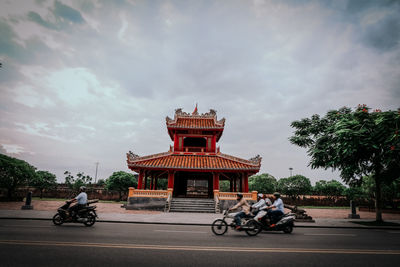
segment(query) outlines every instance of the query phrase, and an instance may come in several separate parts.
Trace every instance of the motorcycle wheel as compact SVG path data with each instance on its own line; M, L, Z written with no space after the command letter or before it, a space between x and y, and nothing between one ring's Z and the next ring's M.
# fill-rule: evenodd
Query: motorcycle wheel
M54 224L58 226L58 225L62 225L64 222L63 218L62 217L59 213L57 213L53 216L52 220Z
M84 225L88 227L89 227L95 224L96 220L96 216L94 214L90 213L87 216L87 221L84 222Z
M252 236L256 236L260 231L261 233L262 227L259 223L252 219L253 220L249 220L246 225L246 229L245 231L247 235Z
M288 225L284 227L283 230L284 233L289 234L293 231L293 226L292 225Z
M222 219L218 219L213 222L211 227L212 231L215 235L222 235L226 233L228 228L228 227L227 223L223 220Z

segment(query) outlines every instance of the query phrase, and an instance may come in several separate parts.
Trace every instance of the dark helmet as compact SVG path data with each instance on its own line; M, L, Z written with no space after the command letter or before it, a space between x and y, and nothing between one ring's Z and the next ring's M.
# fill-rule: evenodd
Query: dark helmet
M81 186L80 189L81 192L85 192L86 191L86 187L85 186Z
M278 192L274 192L273 195L278 198L280 198L280 193Z
M237 194L237 198L242 199L243 198L243 194L239 193Z

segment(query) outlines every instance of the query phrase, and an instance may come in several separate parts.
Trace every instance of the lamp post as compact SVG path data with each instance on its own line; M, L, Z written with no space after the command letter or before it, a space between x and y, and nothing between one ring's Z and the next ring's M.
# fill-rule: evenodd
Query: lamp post
M95 177L95 185L97 182L97 175L99 162L94 163L96 164L96 168Z
M293 168L291 167L289 167L290 175L291 178L292 174Z

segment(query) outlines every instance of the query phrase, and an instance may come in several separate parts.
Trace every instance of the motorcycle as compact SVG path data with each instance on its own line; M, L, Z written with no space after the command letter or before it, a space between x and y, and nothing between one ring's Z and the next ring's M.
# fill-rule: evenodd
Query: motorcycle
M271 225L269 221L267 214L258 220L260 221L256 222L260 225L260 232L261 230L268 231L283 231L283 232L288 234L292 233L294 225L295 218L295 214L293 213L286 213L278 218L276 223L271 227Z
M92 200L87 202L87 206L80 209L76 212L69 213L68 210L72 202L67 200L64 205L57 209L57 213L54 215L52 220L54 224L58 226L64 223L83 223L84 225L89 227L95 224L97 216L96 210L96 206L91 206L89 205L98 202L98 200Z
M228 228L228 226L234 229L236 228L236 224L234 221L234 217L237 213L228 213L227 209L223 214L223 218L221 219L217 219L213 222L211 227L212 231L215 235L223 235L227 232ZM251 236L255 236L262 230L261 228L261 224L257 223L253 218L255 216L251 215L249 215L241 219L241 225L242 225L240 229L235 231L245 231L247 235Z

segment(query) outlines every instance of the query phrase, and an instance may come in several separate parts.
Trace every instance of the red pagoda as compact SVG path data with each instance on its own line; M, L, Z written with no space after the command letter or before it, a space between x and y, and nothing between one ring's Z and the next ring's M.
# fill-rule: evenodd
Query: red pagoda
M215 191L219 192L220 181L224 180L229 181L230 192L248 192L248 177L258 172L261 164L261 157L257 156L248 160L221 153L216 145L223 133L225 123L225 119L218 120L215 110L210 109L209 113L199 114L196 108L192 114L184 112L177 108L173 119L166 117L166 124L168 132L173 144L167 152L145 156L139 156L131 152L127 153L127 163L129 168L139 174L137 190L130 188L130 196L133 196L133 190L142 192L142 196L148 194L154 197L156 192L160 191L160 197L164 197L161 190L158 190L159 179L167 179L168 194L172 197L188 197L213 198Z

